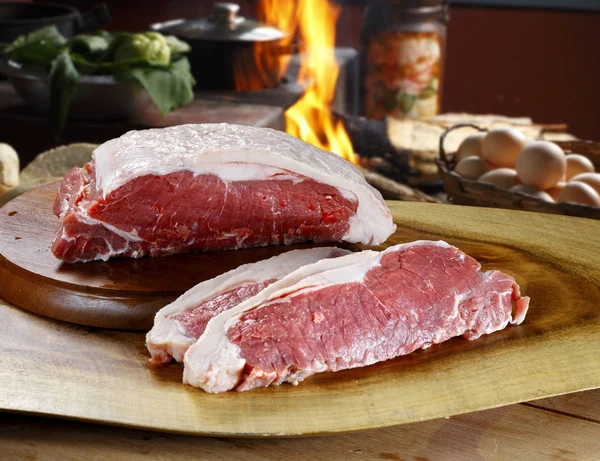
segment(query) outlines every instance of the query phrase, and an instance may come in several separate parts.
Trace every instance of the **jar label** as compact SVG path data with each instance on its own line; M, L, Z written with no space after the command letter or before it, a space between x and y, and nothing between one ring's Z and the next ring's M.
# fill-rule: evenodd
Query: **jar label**
M367 70L365 78L365 111L368 118L381 119L387 115L404 116L423 118L438 114L440 105L439 93L442 53L439 34L435 32L395 32L385 31L373 35L368 42L367 51Z

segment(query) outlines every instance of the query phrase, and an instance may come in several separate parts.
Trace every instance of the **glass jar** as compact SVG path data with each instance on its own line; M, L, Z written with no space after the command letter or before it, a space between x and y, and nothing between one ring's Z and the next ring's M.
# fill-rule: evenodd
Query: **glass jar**
M363 112L368 118L380 119L386 116L425 118L438 114L440 110L441 93L448 7L444 0L389 0L368 6L365 11L361 40L362 81L364 100Z

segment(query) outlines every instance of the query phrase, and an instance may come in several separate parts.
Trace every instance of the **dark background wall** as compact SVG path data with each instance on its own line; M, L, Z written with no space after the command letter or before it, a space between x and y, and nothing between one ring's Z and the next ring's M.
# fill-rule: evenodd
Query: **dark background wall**
M600 52L600 13L594 12L529 9L519 9L451 6L442 110L500 114L515 116L528 116L541 123L567 122L572 133L585 139L600 139ZM161 0L148 0L141 2L122 0L107 0L113 16L112 29L142 30L153 22L180 17L207 16L212 9L213 1ZM344 6L338 22L338 45L359 48L362 19L361 9L355 6ZM242 14L252 16L254 9L254 0L241 0ZM93 4L87 0L63 0L84 10Z
M531 116L536 122L566 122L574 134L585 139L600 139L600 14L594 13L553 11L464 8L453 8L449 28L446 79L445 77L444 110Z

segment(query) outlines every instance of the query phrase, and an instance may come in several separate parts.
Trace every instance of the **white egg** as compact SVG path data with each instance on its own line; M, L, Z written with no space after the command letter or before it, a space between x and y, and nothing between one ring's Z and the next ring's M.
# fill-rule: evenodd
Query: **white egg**
M576 203L596 207L600 207L600 195L589 185L582 182L574 181L566 184L557 196L557 202L565 202Z
M515 186L514 186L509 189L512 192L516 192L521 193L535 197L550 202L555 202L550 195L544 191L543 191L531 186L520 184Z
M571 178L570 182L575 182L573 181L581 182L585 183L591 186L596 192L600 194L600 173L583 173Z
M544 141L535 141L530 143L522 150L517 159L516 168L517 173L520 180L523 184L531 186L541 190L545 190L553 187L563 178L566 171L566 162L564 153L561 148L552 142Z
M468 157L473 156L477 156L481 157L482 145L482 141L485 136L485 133L476 133L466 137L461 143L457 151L457 163Z
M467 179L476 180L490 169L489 165L480 157L472 156L464 159L457 164L454 170L460 176Z
M497 128L489 131L482 140L482 157L496 167L504 167L513 168L520 153L527 143L527 139L521 131L511 128Z
M594 166L590 159L582 155L578 154L570 154L566 156L566 179L569 180L575 176L584 173L593 173L595 170Z
M493 184L504 189L508 189L520 183L517 174L515 170L510 168L498 168L490 171L482 175L478 180L485 183Z

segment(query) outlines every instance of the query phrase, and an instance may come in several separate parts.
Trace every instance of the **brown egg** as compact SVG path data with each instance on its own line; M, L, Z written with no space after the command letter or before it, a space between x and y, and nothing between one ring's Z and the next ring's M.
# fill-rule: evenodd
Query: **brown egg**
M582 182L575 181L567 183L558 195L557 202L568 202L581 204L596 207L600 207L600 195L590 186Z
M513 192L517 192L532 196L550 202L554 202L553 198L549 194L544 191L535 188L531 186L519 184L510 188L509 191Z
M564 187L567 183L565 182L558 182L557 185L545 191L548 194L556 201L559 193Z
M508 189L520 183L519 182L516 171L510 168L500 168L489 171L481 176L477 181L493 184L504 189Z
M497 167L504 167L513 168L520 153L527 143L527 139L523 133L518 130L511 128L497 128L489 131L482 140L482 157L492 164Z
M467 179L476 180L490 169L489 165L480 157L472 156L464 159L457 164L454 171L462 177Z
M566 179L569 180L575 176L584 173L593 173L595 170L594 166L590 159L582 155L578 154L570 154L566 156L567 167L566 170Z
M476 133L466 137L461 143L457 151L457 161L459 162L468 157L473 156L477 156L481 157L482 141L485 136L485 133Z
M517 159L516 168L517 173L520 180L523 184L531 186L541 190L546 190L555 186L563 177L566 171L566 162L564 154L561 148L552 142L544 141L535 141L530 143L522 150Z
M581 182L585 183L589 185L600 195L600 173L583 173L578 175L577 175L570 180L570 182L575 182L573 181Z

